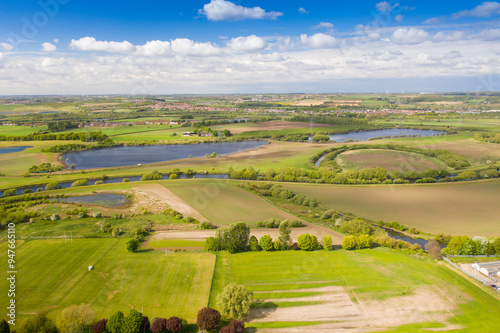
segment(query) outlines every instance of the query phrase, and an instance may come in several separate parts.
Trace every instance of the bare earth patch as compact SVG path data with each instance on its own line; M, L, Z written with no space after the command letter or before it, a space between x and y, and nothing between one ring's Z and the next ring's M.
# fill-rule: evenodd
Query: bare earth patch
M199 221L208 221L205 217L192 207L172 192L163 186L159 184L147 184L134 187L134 192L143 193L152 197L156 199L160 202L167 205L186 216L190 216ZM166 207L162 209L163 211Z
M346 291L341 287L327 287L325 295L297 298L297 301L322 301L321 304L282 308L270 309L257 308L252 310L250 316L250 322L310 321L321 321L326 323L313 326L308 326L310 331L319 332L361 332L382 330L407 324L423 322L439 322L444 323L453 316L451 311L457 309L455 304L442 298L438 291L425 287L418 289L414 294L405 296L395 297L381 301L363 301L353 302ZM261 331L272 332L303 332L303 327L282 329L267 329ZM295 299L285 298L283 299L270 299L265 301L295 301ZM440 328L439 330L455 329L456 324L454 327ZM309 292L313 289L303 289L298 291Z
M215 230L168 230L166 231L158 232L153 235L151 239L179 239L200 240L204 241L206 238L215 236ZM309 225L302 228L292 228L291 237L295 242L301 234L307 233L317 236L320 242L326 234L330 234L332 237L332 241L333 245L342 245L342 235L339 234L331 230L318 226L313 225ZM275 240L279 235L279 230L276 228L266 228L264 229L251 229L251 235L255 236L260 240L261 237L265 235L269 235Z

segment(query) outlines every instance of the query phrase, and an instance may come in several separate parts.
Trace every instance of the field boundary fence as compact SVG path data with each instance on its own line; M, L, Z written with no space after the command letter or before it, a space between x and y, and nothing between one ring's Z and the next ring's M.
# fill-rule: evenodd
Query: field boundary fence
M485 282L473 275L469 273L464 270L458 265L452 262L447 258L443 256L443 260L445 261L468 276L479 282L485 286L488 286L490 283ZM466 256L458 255L454 257L469 257L471 256Z
M214 266L213 273L211 281L211 284L208 297L207 306L208 307L210 306L211 294L213 287L213 283L215 276L216 269L218 257L218 252L217 250Z

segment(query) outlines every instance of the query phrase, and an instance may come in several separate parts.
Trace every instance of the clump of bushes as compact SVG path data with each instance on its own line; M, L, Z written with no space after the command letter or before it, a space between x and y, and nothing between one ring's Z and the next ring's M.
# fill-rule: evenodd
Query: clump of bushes
M162 179L162 175L155 170L156 171L154 171L150 173L145 174L141 177L140 181L156 180L160 180Z
M373 237L365 234L363 234L359 236L346 236L343 238L342 247L345 250L351 250L367 248L371 248L373 244Z
M71 186L71 187L86 186L88 185L88 181L85 179L81 179L83 180L78 180L72 183Z

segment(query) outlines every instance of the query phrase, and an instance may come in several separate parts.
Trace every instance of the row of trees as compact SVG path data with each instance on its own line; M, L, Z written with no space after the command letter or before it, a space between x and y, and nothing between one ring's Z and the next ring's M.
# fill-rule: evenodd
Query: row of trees
M446 248L442 249L442 253L446 255L487 255L500 254L500 238L488 238L480 236L475 236L471 238L467 236L458 236L450 238Z
M225 250L231 253L243 252L248 250L253 251L284 251L289 249L311 251L320 249L321 247L316 236L306 233L299 236L297 243L293 243L291 236L291 227L287 220L280 222L279 229L279 234L278 238L274 240L270 235L263 235L259 240L254 236L249 237L250 233L250 228L244 223L237 223L225 228L217 230L216 237L210 237L206 239L204 246L205 250L210 251ZM330 235L326 235L323 241L323 248L327 250L332 250L332 239Z
M31 134L20 136L12 136L0 135L0 141L32 141L61 140L72 140L87 141L97 142L110 140L108 136L100 131L92 131L87 134L86 132L75 133L73 132L54 134Z

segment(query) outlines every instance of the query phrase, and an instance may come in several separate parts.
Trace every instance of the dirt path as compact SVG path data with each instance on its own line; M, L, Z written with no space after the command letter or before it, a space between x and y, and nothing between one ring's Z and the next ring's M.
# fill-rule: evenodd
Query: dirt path
M172 192L163 186L159 184L147 184L145 185L141 185L134 187L134 190L141 192L154 197L158 199L167 204L175 210L183 214L183 215L190 216L199 221L203 222L209 220L206 218L191 206L184 201Z

